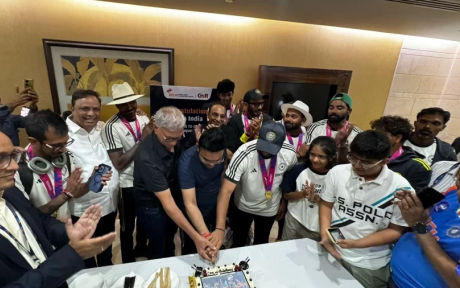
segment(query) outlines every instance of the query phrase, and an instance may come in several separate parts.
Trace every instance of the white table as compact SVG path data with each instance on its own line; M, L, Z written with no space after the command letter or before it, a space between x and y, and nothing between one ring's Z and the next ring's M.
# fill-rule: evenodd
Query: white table
M311 239L300 239L231 249L221 250L216 265L235 264L249 256L249 270L256 287L261 288L280 287L284 288L295 287L362 287L341 265L325 252L318 253L318 244ZM194 275L194 270L190 267L194 264L204 267L210 266L199 258L197 254L152 260L83 270L68 279L69 284L77 277L86 273L93 274L102 273L104 278L115 279L134 271L146 280L159 268L168 266L179 275L181 287L188 287L188 276Z

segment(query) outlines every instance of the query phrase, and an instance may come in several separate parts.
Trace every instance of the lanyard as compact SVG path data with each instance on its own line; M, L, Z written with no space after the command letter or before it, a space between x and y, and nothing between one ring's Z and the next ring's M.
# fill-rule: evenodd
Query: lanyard
M395 152L391 157L390 160L390 162L402 155L404 151L402 147L398 147L400 148L396 151Z
M248 118L246 114L243 114L244 126L244 131L249 133L249 129L250 123ZM253 136L251 135L250 135L251 137Z
M452 166L449 170L441 174L434 180L432 186L430 187L433 187L440 183L446 175L452 171L453 170L457 168L460 164L460 162L458 162Z
M18 241L16 237L2 225L0 223L0 229L6 233L10 238L14 240L18 247L19 247L25 252L29 255L36 264L40 264L40 260L39 259L36 255L28 242L22 223L14 208L13 208L9 202L5 201L8 208L12 213L14 216L16 221L19 226L23 236L24 240L24 241L27 245L27 247L25 247L22 243Z
M62 193L63 189L62 172L62 168L60 168L54 167L54 179L55 177L54 187L47 173L39 175L39 176L45 187L51 199L55 199L58 195ZM32 150L32 146L29 146L27 152L29 159L33 159L35 156Z
M268 172L267 169L265 165L265 160L259 153L259 162L261 170L264 185L265 189L265 195L268 200L272 197L272 187L274 180L277 159L277 155L273 156L270 161L270 168Z
M328 122L326 124L326 136L331 137L332 137L332 133L331 128ZM344 132L347 130L349 123L348 121L345 121L343 126L340 130Z
M301 131L298 137L298 141L297 145L296 152L300 152L299 151L302 145L303 135L303 134ZM286 135L290 144L293 145L294 145L294 142L292 136L287 131Z
M129 131L133 137L135 141L135 143L139 141L141 137L141 131L139 122L137 118L137 116L135 121L136 129L136 135L133 129L130 124L125 118L121 117L121 120L124 125Z

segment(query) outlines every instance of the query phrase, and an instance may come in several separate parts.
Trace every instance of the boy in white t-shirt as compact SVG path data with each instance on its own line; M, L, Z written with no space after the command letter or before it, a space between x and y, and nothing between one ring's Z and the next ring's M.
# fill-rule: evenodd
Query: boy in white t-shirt
M390 275L389 266L391 255L390 245L399 239L407 226L397 205L393 203L395 193L403 189L413 191L408 181L401 176L386 167L389 160L391 145L387 136L380 132L374 131L366 131L357 135L351 144L348 158L351 164L337 165L328 172L325 183L326 188L321 195L320 212L320 221L321 243L332 255L341 260L344 267L365 287L386 287ZM328 235L328 228L339 228L344 237L333 244Z

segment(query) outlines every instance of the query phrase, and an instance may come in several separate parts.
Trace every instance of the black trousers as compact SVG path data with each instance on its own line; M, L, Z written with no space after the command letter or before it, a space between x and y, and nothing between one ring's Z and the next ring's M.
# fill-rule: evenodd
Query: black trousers
M147 238L143 228L138 221L136 226L136 208L134 196L134 188L121 188L121 191L118 203L120 223L120 241L122 262L125 263L135 262L136 253L137 251L138 256L146 257L147 247ZM136 227L136 249L133 248L133 233Z
M143 227L149 241L147 253L147 259L157 259L167 257L175 256L175 250L174 237L178 227L169 217L165 212L162 207L141 207L137 206L137 215L139 223Z
M254 244L261 244L268 243L270 231L276 218L276 215L270 217L266 217L252 214L242 211L236 208L233 214L233 221L232 219L234 233L233 236L233 243L232 247L240 247L245 246L251 224L254 220Z
M93 237L103 236L108 233L115 231L115 226L116 212L112 212L100 218ZM86 268L100 267L103 266L112 265L112 244L105 250L99 254L95 257L84 260ZM75 216L71 216L73 223L77 222L79 218Z

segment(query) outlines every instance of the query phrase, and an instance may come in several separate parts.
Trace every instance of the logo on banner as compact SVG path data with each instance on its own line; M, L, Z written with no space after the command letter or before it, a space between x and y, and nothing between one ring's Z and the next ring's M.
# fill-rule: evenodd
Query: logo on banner
M165 97L169 99L192 100L206 101L211 98L212 88L202 87L175 86L163 85L163 93Z

